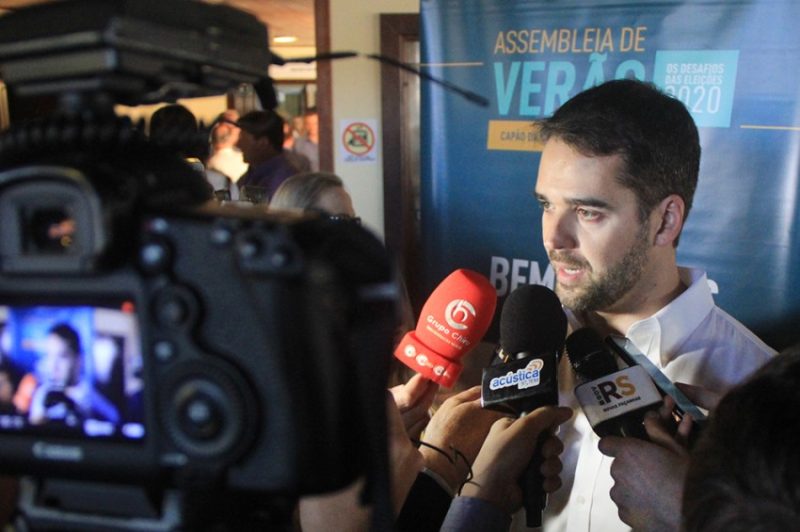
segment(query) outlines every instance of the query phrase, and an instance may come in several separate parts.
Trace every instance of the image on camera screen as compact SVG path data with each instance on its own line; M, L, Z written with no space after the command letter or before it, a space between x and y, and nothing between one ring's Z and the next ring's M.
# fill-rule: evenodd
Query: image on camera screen
M132 300L120 299L110 303L50 304L17 304L0 297L0 434L44 435L70 438L139 441L144 440L145 430L142 399L144 385L139 325Z

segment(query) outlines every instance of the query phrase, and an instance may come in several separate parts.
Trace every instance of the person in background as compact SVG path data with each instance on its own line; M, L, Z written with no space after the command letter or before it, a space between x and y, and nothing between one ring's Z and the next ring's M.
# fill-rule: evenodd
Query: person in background
M312 172L295 175L289 178L277 189L269 205L270 210L298 210L318 213L330 219L361 223L361 219L356 215L351 197L345 188L342 179L335 174L327 172ZM405 282L400 278L400 325L397 332L397 341L409 330L414 328L415 321ZM413 374L402 369L407 367L400 363L395 364L393 359L390 382L390 386L407 383ZM401 411L406 409L401 405Z
M800 344L795 344L773 359L743 383L729 391L711 414L708 425L691 451L683 496L682 530L689 532L720 532L781 531L796 530L800 522L800 404Z
M220 114L211 133L211 152L206 164L206 168L221 173L234 183L238 181L240 177L246 173L248 166L244 161L242 152L236 147L239 137L240 131L238 127L234 125L239 118L239 113L234 109L228 109Z
M155 144L172 147L179 147L182 157L204 158L203 147L198 145L198 125L196 117L188 108L180 104L170 104L158 108L151 116L149 122L148 137Z
M356 216L351 197L344 187L342 179L334 173L320 172L298 174L289 178L281 184L275 192L269 205L269 209L297 209L322 213L329 217L360 222L360 218Z
M208 184L208 194L210 198L213 192L219 187L225 187L225 178L216 172L207 172L203 162L208 156L208 146L199 130L197 119L189 109L179 104L170 104L158 108L150 118L148 135L151 142L168 150L176 153L200 173L204 175Z
M284 119L284 153L297 168L299 173L304 173L312 171L311 162L307 156L299 152L294 150L294 143L296 135L294 118L281 114Z
M244 162L249 165L247 172L236 182L242 196L256 203L264 202L268 203L279 186L288 178L300 171L283 149L284 133L284 119L272 109L247 112L234 124L241 129L236 146L242 151Z
M319 171L318 124L318 117L315 109L313 108L306 111L303 115L292 118L292 134L293 138L291 149L294 153L301 155L308 159L311 171Z
M247 166L244 162L242 154L235 146L238 139L239 129L231 123L240 117L235 109L229 109L217 117L214 122L210 134L209 155L205 161L204 168L206 178L211 185L217 199L238 201L240 197L239 190L235 183L247 170Z
M555 290L567 312L571 331L587 325L603 336L610 334L624 335L672 380L700 386L722 393L767 362L776 353L743 325L715 305L705 271L677 266L677 245L690 210L698 179L701 152L697 128L685 105L649 83L628 79L610 81L586 90L563 104L552 116L538 123L543 143L535 194L542 211L542 239L556 278ZM664 493L648 488L658 480L630 492L638 500L630 501L628 515L612 499L612 459L598 451L599 440L579 407L573 392L576 382L566 356L562 358L559 370L560 404L575 407L578 412L573 421L562 426L561 436L565 442L563 488L550 496L543 521L545 531L625 531L654 505L663 504ZM629 437L617 442L616 454L646 453L649 448ZM647 456L641 454L639 463L647 464ZM524 529L524 518L514 522Z

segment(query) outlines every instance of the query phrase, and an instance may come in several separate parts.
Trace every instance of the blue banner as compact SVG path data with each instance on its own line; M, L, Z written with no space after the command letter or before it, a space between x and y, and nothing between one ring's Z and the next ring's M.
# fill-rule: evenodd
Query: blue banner
M554 278L541 241L541 213L533 196L541 146L536 144L535 121L547 116L576 93L610 79L632 77L653 82L686 103L700 130L702 153L699 186L678 250L678 264L703 268L708 272L717 303L778 349L800 337L792 328L800 315L800 251L798 192L800 140L800 35L795 26L800 17L800 2L784 0L685 2L580 2L468 0L421 0L422 64L428 73L489 98L490 106L483 108L435 84L422 84L422 220L426 287L430 290L450 272L463 266L486 274L502 297L522 283L553 285Z

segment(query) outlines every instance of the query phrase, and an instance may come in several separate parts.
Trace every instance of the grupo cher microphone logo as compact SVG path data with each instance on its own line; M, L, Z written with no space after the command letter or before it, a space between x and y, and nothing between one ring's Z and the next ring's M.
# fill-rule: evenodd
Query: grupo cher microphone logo
M457 330L463 330L467 329L469 325L467 323L470 318L475 318L477 313L473 305L465 299L457 299L450 302L445 309L445 319L449 326Z

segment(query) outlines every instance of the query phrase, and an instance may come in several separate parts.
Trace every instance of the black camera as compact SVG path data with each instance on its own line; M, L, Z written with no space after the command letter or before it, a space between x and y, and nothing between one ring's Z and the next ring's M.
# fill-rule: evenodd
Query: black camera
M209 199L204 177L174 151L150 143L135 124L113 113L113 103L148 103L161 97L217 94L242 82L262 82L269 63L266 28L251 16L228 7L185 0L69 0L20 10L0 18L0 68L14 102L50 106L48 114L16 123L0 137L0 326L3 335L0 373L7 372L10 394L0 394L0 473L28 476L23 495L25 510L34 526L91 530L159 523L162 529L197 529L238 522L244 509L258 514L277 502L342 487L362 475L385 475L385 384L396 317L396 285L385 247L371 234L355 224L310 217L275 216L258 207L222 206Z

